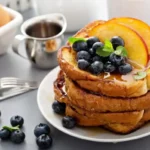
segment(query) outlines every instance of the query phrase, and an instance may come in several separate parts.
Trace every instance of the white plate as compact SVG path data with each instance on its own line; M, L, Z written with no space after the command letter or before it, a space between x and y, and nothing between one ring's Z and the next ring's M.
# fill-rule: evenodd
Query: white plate
M39 108L41 112L47 121L51 124L56 128L61 131L72 136L82 139L91 141L100 142L111 142L115 143L120 142L133 140L145 137L149 135L150 135L150 124L148 124L146 125L134 132L126 135L121 135L110 132L100 128L101 127L87 128L76 127L73 129L67 129L62 126L61 122L62 116L60 116L54 113L51 106L54 100L53 83L54 80L56 79L58 71L59 71L59 67L58 67L53 70L45 77L40 86L38 92L37 100Z

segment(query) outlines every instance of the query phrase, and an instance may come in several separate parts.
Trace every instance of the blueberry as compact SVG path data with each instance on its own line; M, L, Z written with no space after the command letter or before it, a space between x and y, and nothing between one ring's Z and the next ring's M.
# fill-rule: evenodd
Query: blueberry
M11 134L11 132L9 130L5 129L1 129L0 132L0 139L5 140L9 139Z
M92 48L95 53L97 52L95 51L99 48L101 48L105 45L101 42L97 42L93 44Z
M35 127L34 132L35 136L38 137L43 134L49 135L50 133L50 128L47 124L41 123Z
M71 128L75 127L76 123L76 120L72 117L68 116L64 116L66 117L63 117L62 122L63 127L70 129L73 129Z
M80 68L82 70L87 70L88 66L89 68L90 63L87 61L83 59L79 59L81 60L78 60L78 68Z
M96 54L95 50L94 52L92 48L91 47L88 51L91 56L94 56Z
M114 53L112 53L109 57L109 61L113 64L117 66L121 66L119 65L125 64L125 57L117 55Z
M66 104L64 103L60 103L60 102L55 100L52 105L52 107L55 113L60 114L64 114L65 112Z
M103 63L100 61L96 61L92 63L89 68L89 71L93 74L97 75L101 73L102 71L103 73Z
M82 59L89 61L91 57L91 55L86 51L79 51L77 54L77 60Z
M98 61L102 61L103 59L103 58L97 55L92 58L92 62Z
M100 42L99 38L95 37L91 37L87 39L87 44L89 49L90 48L92 47L94 43L99 42Z
M124 75L132 71L132 66L130 64L126 63L126 64L119 66L119 68L118 69L120 74Z
M88 49L87 43L83 41L77 41L75 42L74 42L72 46L74 50L78 52L82 50L83 50L87 51Z
M45 149L49 148L52 144L52 138L49 136L45 134L43 134L39 136L36 140L36 142L39 148L44 149Z
M116 69L116 68L112 63L108 61L108 62L105 63L104 68L104 72L110 72L110 73L115 71Z
M113 36L115 37L112 37L110 41L111 41L112 44L114 49L115 49L119 46L124 46L125 44L122 38L118 36Z
M25 138L25 136L24 132L23 132L20 130L16 130L11 133L11 137L10 138L12 142L18 144L23 142Z
M16 126L20 125L18 126L21 128L24 123L24 119L20 116L16 115L18 116L15 116L11 117L10 122L13 127Z

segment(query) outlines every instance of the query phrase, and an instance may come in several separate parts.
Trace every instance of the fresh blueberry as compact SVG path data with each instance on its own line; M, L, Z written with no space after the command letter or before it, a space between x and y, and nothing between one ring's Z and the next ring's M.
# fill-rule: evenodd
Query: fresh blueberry
M52 144L52 139L49 135L43 134L39 136L36 140L36 142L39 148L44 149L45 149L49 148Z
M41 123L35 127L34 132L35 136L38 137L43 134L49 135L50 133L50 128L47 124Z
M52 107L55 113L60 114L64 114L65 112L66 104L65 103L61 103L61 102L55 100L52 105Z
M103 73L103 63L100 61L96 61L92 63L89 68L89 71L93 74L97 75L101 73L102 71Z
M87 44L89 49L90 48L92 47L94 43L99 42L100 42L99 38L95 37L91 37L87 39Z
M94 56L96 54L95 50L94 52L92 48L91 47L88 51L91 56Z
M95 53L97 52L95 51L99 48L101 48L105 45L101 42L97 42L93 44L92 48Z
M119 68L118 69L120 74L124 75L132 71L132 66L130 64L126 63L126 64L119 66Z
M88 66L89 68L90 63L87 61L83 59L79 59L81 60L78 60L78 68L80 68L82 70L87 70Z
M13 127L16 126L20 125L18 126L21 128L24 123L24 119L20 116L16 115L18 116L15 116L11 117L10 122Z
M1 129L0 132L0 139L5 140L9 139L11 134L11 132L9 130L5 129Z
M89 61L91 57L91 55L86 51L79 51L77 54L77 60L82 59Z
M12 142L18 144L23 142L25 138L25 136L24 132L23 132L20 130L16 130L11 133L11 137L10 138Z
M108 62L105 63L104 68L104 72L110 72L110 73L115 71L116 69L116 68L112 63L108 61Z
M77 41L75 42L74 42L72 46L74 50L78 52L82 50L83 50L87 51L88 49L87 43L83 41Z
M92 58L92 62L98 61L102 61L103 59L103 58L97 55Z
M125 64L125 57L117 55L114 53L112 53L109 57L109 61L113 64L117 66L121 66L119 65Z
M112 37L110 41L111 41L112 44L114 49L115 49L119 46L124 46L125 45L124 41L121 37L117 36L113 36L115 37Z
M66 128L71 129L74 127L75 127L76 123L76 120L72 117L68 116L64 116L66 117L63 117L62 121L62 125Z

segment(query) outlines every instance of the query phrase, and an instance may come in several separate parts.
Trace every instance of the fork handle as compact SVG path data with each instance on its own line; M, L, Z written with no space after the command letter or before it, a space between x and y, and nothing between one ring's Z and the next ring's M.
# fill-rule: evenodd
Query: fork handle
M18 34L20 35L16 35L14 40L13 43L12 48L14 53L15 53L21 57L25 59L29 59L28 58L19 53L19 47L20 43L21 43L26 39L24 35Z

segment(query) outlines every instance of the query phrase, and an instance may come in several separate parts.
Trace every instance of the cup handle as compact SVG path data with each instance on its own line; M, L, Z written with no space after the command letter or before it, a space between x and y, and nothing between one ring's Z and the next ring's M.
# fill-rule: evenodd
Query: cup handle
M13 52L21 57L25 59L29 59L28 58L19 53L19 47L20 43L24 41L26 39L25 36L21 35L16 35L12 45Z

